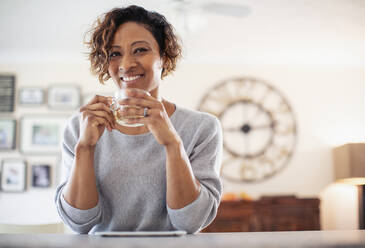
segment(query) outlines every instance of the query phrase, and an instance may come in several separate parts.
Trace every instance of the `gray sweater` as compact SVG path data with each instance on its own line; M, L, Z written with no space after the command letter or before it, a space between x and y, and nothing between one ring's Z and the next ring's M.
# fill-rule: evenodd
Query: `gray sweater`
M205 227L212 222L216 215L222 192L222 185L219 177L222 155L222 132L220 124L217 118L209 114L178 107L170 118L172 123L182 140L194 174L201 184L201 191L197 199L181 209L170 209L166 202L166 159L164 147L157 143L153 135L149 133L138 135L127 135L113 129L110 133L106 128L95 148L94 166L99 197L99 202L94 208L85 210L76 209L65 201L62 192L71 172L75 155L74 149L79 137L79 114L73 115L69 120L64 132L62 147L62 164L64 177L56 192L55 200L58 212L65 224L78 233L93 233L97 231L153 231L184 230L190 233L194 233Z

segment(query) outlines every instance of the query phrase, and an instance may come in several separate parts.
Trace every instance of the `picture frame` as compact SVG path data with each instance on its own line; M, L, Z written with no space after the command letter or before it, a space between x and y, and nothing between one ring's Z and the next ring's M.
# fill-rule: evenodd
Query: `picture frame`
M48 164L35 164L33 165L32 166L32 172L31 177L32 183L32 187L37 188L46 188L51 187L52 180L51 179L51 166Z
M16 147L16 121L17 120L13 119L0 118L0 152L3 151L14 150Z
M55 185L58 185L63 182L61 181L64 180L65 175L63 174L64 172L62 157L61 155L57 157L54 170L53 169L54 177L53 176Z
M2 161L1 168L2 166L1 175L1 190L5 192L22 192L26 190L26 180L27 170L26 163L24 160L18 159L7 159Z
M20 126L20 151L25 154L52 155L61 153L61 142L63 131L67 121L68 117L64 116L35 115L28 115L21 117Z
M30 105L32 106L36 105L40 105L44 103L45 94L43 89L38 87L26 87L20 89L18 95L18 100L19 104L24 105Z
M13 75L7 75L1 74L0 77L0 91L1 95L0 100L0 112L14 112L15 94L15 76Z
M80 90L78 86L70 85L52 85L48 90L48 104L49 108L53 109L64 110L73 110L77 109L80 105Z

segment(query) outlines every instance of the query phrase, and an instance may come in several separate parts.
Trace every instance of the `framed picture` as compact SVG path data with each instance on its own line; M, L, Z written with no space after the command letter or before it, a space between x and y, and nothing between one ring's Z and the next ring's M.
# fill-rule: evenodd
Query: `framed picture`
M51 86L48 90L48 104L50 108L55 109L59 109L64 110L68 109L72 110L77 109L80 105L80 90L77 86L69 85L53 85L55 86Z
M60 153L62 147L60 147L63 130L67 120L67 117L63 116L48 116L36 115L34 116L24 116L21 118L20 135L20 149L22 153L35 154L42 154L47 155Z
M47 164L43 164L39 165L33 165L32 168L32 187L38 187L43 188L50 187L51 185L51 166Z
M0 119L0 151L9 150L15 149L16 145L16 120L12 119Z
M0 75L0 112L12 112L14 111L15 91L15 76L11 75Z
M7 192L21 192L25 190L26 188L26 165L25 161L18 159L6 159L8 160L3 160L2 164L1 183L1 190Z
M64 179L62 164L62 158L63 157L59 156L56 161L53 173L54 173L54 178L53 176L55 183L55 185L59 185Z
M44 92L42 88L30 87L28 88L24 88L20 89L19 94L19 104L26 105L39 105L44 103Z

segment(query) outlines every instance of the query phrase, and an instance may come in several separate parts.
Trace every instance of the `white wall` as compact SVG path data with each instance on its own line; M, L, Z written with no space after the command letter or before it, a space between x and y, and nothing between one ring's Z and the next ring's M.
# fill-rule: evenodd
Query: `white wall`
M300 197L308 197L317 196L322 198L321 220L323 229L356 229L356 192L354 187L333 185L333 172L331 154L331 150L334 146L349 142L365 141L365 94L365 68L325 67L318 67L262 66L203 64L195 64L183 62L173 76L168 76L162 86L163 96L180 105L191 108L195 108L203 94L218 81L235 76L250 76L260 78L270 82L285 94L296 114L299 133L297 149L289 165L280 173L264 182L252 184L234 184L224 181L225 192L238 192L243 191L255 198L270 194L295 194ZM114 91L111 81L105 86L100 85L94 77L90 75L87 63L68 64L62 63L17 63L15 64L0 64L0 72L10 72L17 75L17 89L26 86L38 86L46 88L53 83L72 83L79 84L83 94L94 93L105 94ZM46 190L36 190L29 187L27 192L18 194L0 193L0 223L44 223L55 222L59 220L54 207L53 200L54 188ZM50 161L56 169L57 157L24 156L16 152L10 153L0 153L0 159L11 157L22 157L29 161ZM16 112L9 115L18 119L25 113L60 113L47 107L33 108L22 108L18 106ZM347 203L346 210L338 204Z

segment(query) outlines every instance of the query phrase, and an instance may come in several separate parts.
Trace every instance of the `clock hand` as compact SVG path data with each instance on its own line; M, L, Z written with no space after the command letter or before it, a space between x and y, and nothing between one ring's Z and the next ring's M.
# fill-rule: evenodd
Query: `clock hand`
M245 124L239 127L233 127L223 128L223 131L230 132L241 132L247 135L251 130L252 129L250 124L249 123L245 123Z
M247 108L247 104L245 102L243 105L242 103L243 113L243 120L246 121L248 120Z
M250 126L252 130L262 129L266 129L271 128L269 129L274 129L275 125L275 124L276 123L272 122L269 124L260 125L252 126L252 125Z
M230 127L228 128L223 128L223 131L226 132L241 132L241 128L239 127Z
M244 135L244 147L243 152L244 150L244 156L246 157L250 154L249 150L250 152L250 141L249 143L250 136L248 135ZM246 132L245 134L247 134Z

